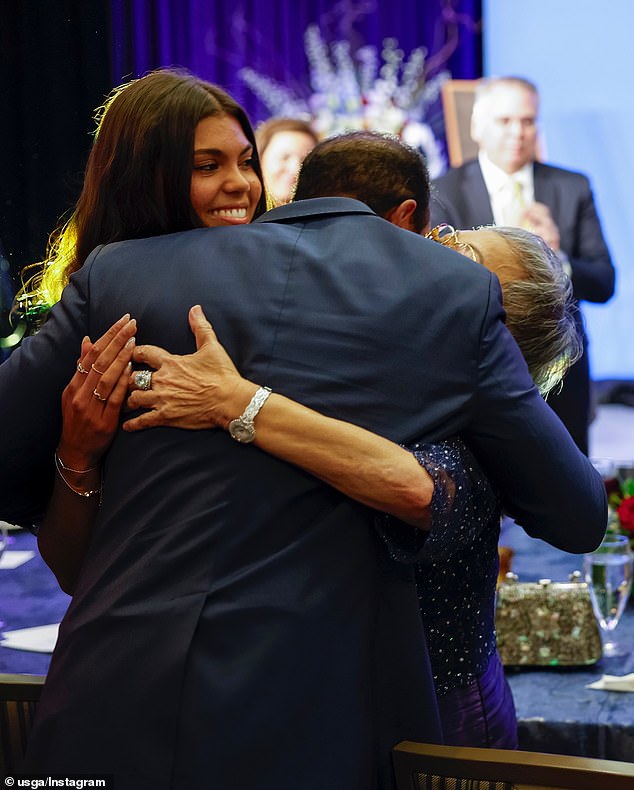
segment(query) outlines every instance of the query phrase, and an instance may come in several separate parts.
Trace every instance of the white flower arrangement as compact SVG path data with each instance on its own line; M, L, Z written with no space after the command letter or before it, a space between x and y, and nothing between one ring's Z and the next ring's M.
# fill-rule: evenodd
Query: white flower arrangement
M324 41L317 25L310 25L305 32L305 49L309 64L311 94L304 99L285 86L250 68L242 68L238 75L274 115L303 118L310 121L320 136L327 137L347 131L363 129L385 132L399 136L404 142L421 150L425 156L431 178L441 175L446 166L443 151L426 119L428 110L438 99L441 86L451 75L445 70L427 81L424 76L426 51L423 47L415 48L406 59L394 38L384 39L380 60L375 46L363 46L351 55L349 41L335 41L329 47Z

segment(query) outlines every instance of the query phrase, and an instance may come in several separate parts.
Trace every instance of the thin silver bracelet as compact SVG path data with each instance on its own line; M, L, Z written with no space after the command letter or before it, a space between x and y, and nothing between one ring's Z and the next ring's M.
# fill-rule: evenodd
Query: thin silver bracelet
M91 469L78 472L67 467L66 468L56 452L55 454L55 464L58 475L68 488L77 495L85 498L98 495L101 498L102 489L101 488L84 491L77 489L68 482L63 473L63 470L76 472L76 473L81 474L95 469L98 467L92 467Z
M87 469L83 470L78 470L68 467L64 464L56 451L55 454L56 463L58 463L64 471L69 471L78 474L84 474L93 471L98 468L97 466L91 467Z

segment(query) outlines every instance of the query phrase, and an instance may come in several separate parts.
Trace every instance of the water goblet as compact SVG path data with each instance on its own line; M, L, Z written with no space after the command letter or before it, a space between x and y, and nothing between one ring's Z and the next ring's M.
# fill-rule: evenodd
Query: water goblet
M601 629L603 638L603 657L625 656L629 651L618 645L614 638L614 632L630 594L633 574L633 560L627 535L606 535L598 549L584 556L584 565L585 579L589 587L593 608Z

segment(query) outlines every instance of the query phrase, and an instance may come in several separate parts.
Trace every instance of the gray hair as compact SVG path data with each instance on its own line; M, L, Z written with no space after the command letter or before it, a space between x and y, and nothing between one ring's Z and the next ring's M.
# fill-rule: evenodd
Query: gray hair
M516 259L515 264L523 273L525 277L511 279L502 288L507 325L525 357L530 372L540 392L545 396L560 382L568 368L581 357L582 345L575 322L575 313L578 309L572 295L572 284L555 252L549 248L540 237L521 228L511 227L489 227L508 242Z

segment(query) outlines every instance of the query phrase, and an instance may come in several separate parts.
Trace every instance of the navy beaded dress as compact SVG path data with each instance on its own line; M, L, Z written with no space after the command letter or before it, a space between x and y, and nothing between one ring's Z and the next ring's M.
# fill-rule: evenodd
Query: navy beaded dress
M446 744L517 749L517 725L513 701L496 648L494 616L497 573L500 505L496 495L475 458L460 439L453 439L437 444L418 443L407 447L434 480L431 532L427 533L408 526L389 516L378 516L378 525L393 558L406 563L414 563L420 606L426 633Z

